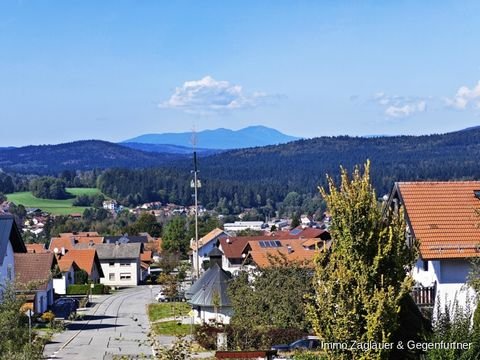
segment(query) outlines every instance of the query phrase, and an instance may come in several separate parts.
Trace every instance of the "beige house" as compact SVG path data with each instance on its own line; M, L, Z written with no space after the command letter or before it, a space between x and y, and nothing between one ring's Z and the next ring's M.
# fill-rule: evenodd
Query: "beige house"
M142 243L117 243L115 244L99 244L95 247L99 258L104 277L100 280L102 284L115 287L136 286L142 281L141 262L141 257Z

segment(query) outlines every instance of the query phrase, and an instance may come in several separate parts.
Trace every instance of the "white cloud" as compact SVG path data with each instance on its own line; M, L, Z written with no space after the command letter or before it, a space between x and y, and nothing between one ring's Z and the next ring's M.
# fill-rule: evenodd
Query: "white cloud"
M425 112L426 110L426 101L418 101L420 102L410 104L406 104L402 106L390 106L385 110L385 114L390 117L399 118L407 117L417 112Z
M179 109L191 113L207 113L255 107L269 102L278 97L267 94L263 92L254 92L250 94L244 93L242 86L232 84L227 81L218 81L210 76L206 76L199 80L187 81L180 87L177 87L173 95L167 100L158 105L162 108Z
M373 95L373 101L384 108L384 113L387 117L394 118L404 118L412 115L416 113L425 112L427 109L427 103L426 99L415 97L393 96L389 96L382 92L379 92Z
M453 108L460 110L464 110L471 107L480 108L480 80L476 86L470 89L466 86L461 86L457 91L453 98L448 98L444 99L446 105Z

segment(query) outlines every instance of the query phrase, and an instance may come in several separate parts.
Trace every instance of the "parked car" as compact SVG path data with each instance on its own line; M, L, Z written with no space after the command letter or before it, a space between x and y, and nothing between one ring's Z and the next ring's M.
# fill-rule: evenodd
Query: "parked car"
M155 297L155 300L158 302L164 302L168 301L167 297L166 296L161 290Z
M70 316L71 313L75 314L79 306L79 304L78 300L71 298L59 298L54 302L52 306L52 310L56 317L62 317L66 319Z
M319 348L321 346L321 342L318 337L314 336L308 336L297 340L289 344L274 345L270 348L273 350L276 350L280 352L288 352L298 350L310 350Z

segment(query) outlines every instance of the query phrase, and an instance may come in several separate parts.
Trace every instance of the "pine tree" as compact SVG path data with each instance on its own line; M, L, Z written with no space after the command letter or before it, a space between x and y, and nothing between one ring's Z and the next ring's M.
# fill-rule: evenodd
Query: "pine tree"
M325 344L342 343L348 344L348 349L326 349L326 356L331 359L388 359L389 350L370 347L359 349L351 346L353 340L362 344L369 342L379 345L392 342L392 334L398 329L401 300L408 295L412 285L412 279L406 274L416 255L416 250L407 248L405 240L405 222L402 214L382 210L378 204L376 195L370 181L370 165L367 161L363 175L357 165L350 180L346 169L341 168L341 185L337 188L332 178L328 176L329 193L323 188L319 189L332 216L332 224L330 231L333 241L329 250L319 254L317 259L314 279L315 293L308 307L308 313L315 332Z

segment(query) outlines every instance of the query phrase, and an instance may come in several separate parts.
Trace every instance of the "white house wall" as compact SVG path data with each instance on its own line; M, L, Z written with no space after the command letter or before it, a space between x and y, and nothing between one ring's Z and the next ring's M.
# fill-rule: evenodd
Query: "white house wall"
M194 319L193 320L195 324L199 324L212 322L216 322L221 323L225 325L229 324L232 316L233 316L233 309L229 308L220 308L216 313L214 307L201 307L201 309L195 311Z
M104 277L100 279L100 283L110 286L120 287L127 286L137 286L141 276L140 271L140 265L138 261L125 260L123 261L113 261L102 260L101 263L102 270L104 274ZM126 274L130 274L130 279L125 279ZM127 263L129 265L120 265ZM115 264L110 265L111 262Z
M428 261L428 271L423 271L423 260L419 259L416 263L412 272L412 276L416 282L425 287L433 286L436 283L435 315L439 308L442 313L447 308L450 313L453 314L453 308L455 303L464 308L467 306L474 306L475 302L474 291L467 285L468 275L471 270L470 259L447 259Z

